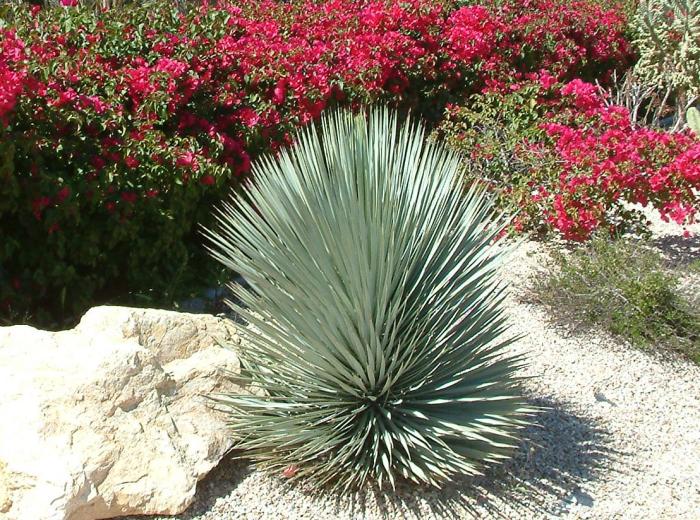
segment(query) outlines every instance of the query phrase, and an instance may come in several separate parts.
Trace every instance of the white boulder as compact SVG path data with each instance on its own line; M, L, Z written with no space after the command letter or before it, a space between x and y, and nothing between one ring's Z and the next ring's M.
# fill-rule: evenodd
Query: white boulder
M89 311L74 330L52 333L25 326L0 327L0 520L91 520L131 514L178 514L192 502L197 482L208 473L231 447L222 414L212 409L205 395L215 392L240 390L225 374L239 372L237 355L217 344L217 339L230 344L240 342L234 324L213 316L186 314L157 310L99 306Z

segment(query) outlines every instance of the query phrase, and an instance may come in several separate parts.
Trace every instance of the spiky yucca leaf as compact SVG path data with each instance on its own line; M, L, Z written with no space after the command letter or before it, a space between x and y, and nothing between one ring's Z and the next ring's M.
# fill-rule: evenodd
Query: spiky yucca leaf
M497 270L503 251L492 244L503 227L493 222L489 200L476 188L465 194L459 189L458 158L438 144L426 142L423 127L408 123L402 126L386 108L372 111L368 118L342 111L323 118L320 133L311 126L297 136L296 144L278 157L264 157L253 167L255 183L245 199L235 199L218 213L219 229L208 232L215 258L243 276L251 287L232 286L242 305L230 304L250 324L240 356L252 381L263 391L258 395L228 395L217 399L228 411L237 446L265 467L278 471L292 464L299 468L295 478L309 476L315 482L357 487L370 480L395 482L397 476L436 485L456 474L476 474L484 463L506 459L516 442L516 431L531 412L518 391L514 372L522 359L503 354L510 341L501 305L505 288L498 283Z

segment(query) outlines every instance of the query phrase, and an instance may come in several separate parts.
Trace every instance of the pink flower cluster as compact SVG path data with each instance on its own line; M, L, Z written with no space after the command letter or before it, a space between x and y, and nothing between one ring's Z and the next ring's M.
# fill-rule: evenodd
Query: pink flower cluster
M511 48L513 52L532 54L525 58L534 62L538 68L555 72L567 78L595 76L630 63L630 45L621 35L626 29L627 23L621 3L583 0L505 0L502 8L510 20L508 37L512 43Z
M683 225L693 223L700 206L697 191L700 187L700 140L690 132L673 134L661 130L632 126L627 108L605 104L595 85L575 80L560 88L565 108L553 120L542 125L547 136L551 138L558 158L560 173L558 185L547 189L551 194L552 208L545 212L546 219L568 239L583 240L599 227L612 224L609 219L612 208L623 202L652 205L660 211L662 217Z
M506 23L499 17L494 17L489 10L481 6L475 6L460 9L453 13L446 23L445 37L450 54L460 61L468 62L477 59L487 59L492 56L498 44L498 35L504 33L506 29Z
M663 219L686 225L694 223L700 210L700 138L690 131L671 133L660 129L632 125L628 109L610 103L596 85L578 78L560 83L548 70L526 74L526 80L495 89L491 86L472 98L469 104L450 107L440 128L451 145L468 154L473 163L469 171L495 194L497 203L506 211L517 213L512 231L544 233L554 231L567 240L583 241L599 230L606 232L642 231L646 220L637 205L651 206L659 211Z
M536 228L542 224L557 231L567 240L587 240L597 229L618 230L628 225L627 219L634 214L628 204L651 205L659 211L664 219L671 219L682 225L693 223L700 208L698 193L700 186L700 140L690 132L672 134L658 129L632 126L627 108L608 104L595 85L576 79L562 85L555 83L547 73L539 76L539 92L536 101L543 115L539 127L543 133L539 139L534 133L517 146L516 155L526 162L538 157L529 173L526 190L510 189L518 199L515 204L524 210L516 223L516 228Z
M24 74L10 70L4 65L0 64L0 125L7 126L8 117L15 107L17 97L23 87Z
M22 67L17 65L21 60L24 47L21 41L18 40L13 32L8 31L0 41L0 129L8 124L9 116L14 110L18 97L23 90L26 77L26 73Z

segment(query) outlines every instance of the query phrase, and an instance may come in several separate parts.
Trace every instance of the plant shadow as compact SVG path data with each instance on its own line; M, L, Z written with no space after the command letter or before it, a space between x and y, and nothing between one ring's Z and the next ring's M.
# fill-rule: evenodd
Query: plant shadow
M343 504L351 503L356 510L347 512L351 518L364 518L369 515L368 504L374 502L374 509L378 509L388 518L462 518L470 516L477 518L510 518L515 517L542 518L560 514L573 504L592 507L594 499L581 488L600 478L603 471L609 472L611 463L622 455L607 447L609 434L594 421L571 412L561 403L544 399L530 399L530 404L541 408L533 424L523 431L521 442L513 458L505 465L488 468L484 475L476 477L462 477L440 489L418 487L410 483L399 483L395 492L388 489L373 489L357 493L356 500L343 500ZM339 504L342 497L335 497Z
M659 250L668 260L673 267L685 267L697 260L700 260L700 234L695 234L697 235L686 237L679 235L668 235L662 236L651 241L651 244Z

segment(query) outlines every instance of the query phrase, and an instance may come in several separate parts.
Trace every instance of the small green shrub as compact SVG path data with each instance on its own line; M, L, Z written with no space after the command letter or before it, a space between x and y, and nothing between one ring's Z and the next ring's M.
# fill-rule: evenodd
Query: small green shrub
M693 273L699 273L700 275L700 259L697 259L693 261L688 265L688 270Z
M569 323L601 327L612 333L626 338L636 345L649 348L658 345L674 348L700 364L700 315L678 291L678 278L664 268L661 256L641 242L608 239L597 237L570 253L555 252L553 265L546 278L537 281L534 289L540 300L548 306L557 317Z
M547 225L543 222L541 208L523 203L532 198L533 185L548 179L557 179L561 172L555 157L540 144L547 138L541 126L548 108L542 100L542 90L537 83L523 84L519 90L507 93L491 92L473 95L465 105L454 107L446 112L444 120L433 136L445 140L449 147L464 154L465 158L461 165L466 186L475 182L485 185L495 198L497 206L508 213L520 213L516 223L526 222L529 230L544 233Z
M218 400L228 411L237 445L265 468L278 471L295 466L294 478L308 477L318 484L358 487L370 481L395 483L397 477L435 485L457 474L477 474L484 463L506 460L517 441L515 433L532 411L519 393L515 371L522 361L503 350L511 342L502 308L503 290L497 275L504 249L493 243L502 228L492 219L490 202L478 188L460 194L457 158L436 143L426 143L421 126L399 125L396 116L383 109L372 112L369 119L343 111L323 118L321 134L309 128L298 135L297 145L276 157L269 156L254 165L255 185L249 189L249 200L239 199L219 212L220 230L210 234L217 260L244 276L250 287L231 287L244 306L230 305L255 328L245 328L246 346L239 354L250 381L265 395L231 395Z

